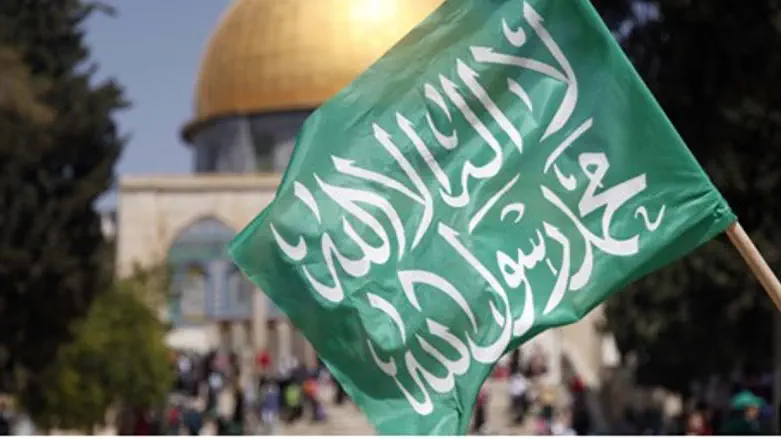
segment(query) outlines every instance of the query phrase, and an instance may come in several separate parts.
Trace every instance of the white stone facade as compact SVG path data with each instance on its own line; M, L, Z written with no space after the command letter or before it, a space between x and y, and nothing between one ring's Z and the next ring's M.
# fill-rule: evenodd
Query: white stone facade
M164 262L168 251L176 236L187 227L202 218L211 217L218 219L238 232L243 228L273 199L279 180L278 175L233 174L196 174L191 175L141 176L124 177L120 179L117 212L117 266L120 276L126 276L132 273L135 263L145 268Z
M216 218L237 232L242 229L265 207L272 201L279 183L279 175L230 174L197 174L191 175L141 176L125 177L120 180L117 214L116 253L117 271L120 276L130 276L136 268L151 268L165 263L168 251L178 235L189 226L205 218ZM203 350L223 346L243 353L248 366L259 349L273 349L272 356L293 355L309 363L314 362L314 354L308 345L300 352L292 352L288 343L280 343L276 338L291 338L290 330L282 321L273 331L268 331L267 298L257 290L253 296L251 321L229 323L211 322L194 329L190 328L178 335L179 340L186 334L204 344Z

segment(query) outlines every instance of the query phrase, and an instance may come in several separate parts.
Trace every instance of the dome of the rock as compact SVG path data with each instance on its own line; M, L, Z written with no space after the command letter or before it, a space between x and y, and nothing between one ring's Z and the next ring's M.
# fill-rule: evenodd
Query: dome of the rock
M194 140L199 131L220 119L253 115L312 110L339 91L376 60L443 2L443 0L235 0L223 15L207 45L196 85L194 118L184 127L183 134L187 140Z

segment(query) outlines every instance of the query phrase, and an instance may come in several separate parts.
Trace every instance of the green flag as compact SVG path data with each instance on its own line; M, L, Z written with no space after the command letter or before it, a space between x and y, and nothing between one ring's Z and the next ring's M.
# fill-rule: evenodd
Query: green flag
M545 329L574 322L626 284L693 250L725 229L735 219L728 206L701 169L587 0L449 0L353 83L316 111L306 122L275 199L234 241L230 250L238 265L289 317L311 343L339 381L382 434L461 434L467 431L477 393L493 364L504 354Z

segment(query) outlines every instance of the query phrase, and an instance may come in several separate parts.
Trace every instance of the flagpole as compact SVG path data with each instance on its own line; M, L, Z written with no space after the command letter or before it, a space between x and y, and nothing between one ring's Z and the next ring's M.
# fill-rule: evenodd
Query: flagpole
M743 228L739 223L735 221L727 230L727 234L733 244L737 249L774 303L779 310L781 310L781 283ZM781 315L775 314L773 318L773 335L772 339L773 365L773 426L772 431L778 435L781 431L779 413L781 406L781 344Z
M743 228L737 221L729 226L726 232L732 243L737 249L778 309L781 311L781 283Z

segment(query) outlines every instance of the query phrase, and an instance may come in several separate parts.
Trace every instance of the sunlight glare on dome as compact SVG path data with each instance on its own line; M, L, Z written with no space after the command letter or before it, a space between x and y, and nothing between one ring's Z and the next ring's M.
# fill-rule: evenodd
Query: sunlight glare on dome
M376 21L382 19L387 20L393 18L397 12L397 5L393 1L381 0L356 0L351 7L351 15L352 19L359 22L372 21Z

